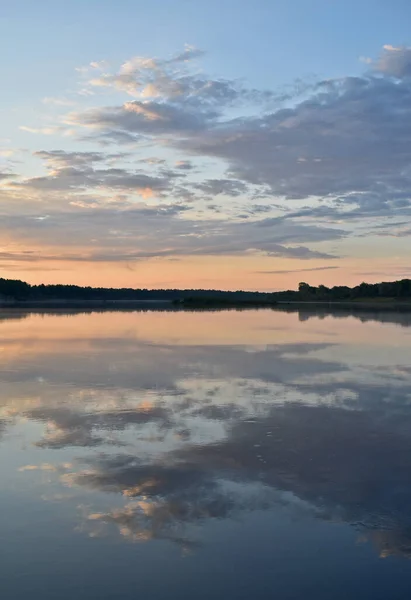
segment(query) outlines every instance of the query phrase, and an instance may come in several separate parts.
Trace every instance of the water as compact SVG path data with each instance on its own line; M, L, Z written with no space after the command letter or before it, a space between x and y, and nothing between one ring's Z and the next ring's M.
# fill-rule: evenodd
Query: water
M0 588L5 599L83 600L188 598L369 599L408 599L411 581L411 315L396 313L329 314L312 311L128 312L61 315L2 313L0 323Z

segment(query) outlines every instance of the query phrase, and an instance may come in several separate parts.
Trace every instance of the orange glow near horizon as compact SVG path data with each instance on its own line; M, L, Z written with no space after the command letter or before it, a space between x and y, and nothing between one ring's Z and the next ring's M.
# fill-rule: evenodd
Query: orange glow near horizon
M21 264L8 269L5 265L1 272L1 277L12 279L20 279L33 284L68 284L97 287L125 287L154 289L158 288L250 290L273 291L285 289L296 289L300 281L305 281L311 285L357 285L363 281L374 282L406 278L408 266L406 259L397 260L390 258L378 260L377 264L367 258L361 259L344 259L325 261L307 261L248 255L250 256L230 256L178 257L171 259L153 259L127 263L83 262L51 261L35 263L35 268L25 267Z

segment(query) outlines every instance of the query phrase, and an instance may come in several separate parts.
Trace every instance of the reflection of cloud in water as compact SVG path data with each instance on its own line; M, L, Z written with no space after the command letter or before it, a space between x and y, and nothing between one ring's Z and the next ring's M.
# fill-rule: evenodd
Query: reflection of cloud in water
M9 420L5 419L0 419L0 440L1 442L2 435L5 431L7 427L10 423L9 424Z
M46 433L43 439L36 444L40 447L61 448L68 446L95 446L104 443L121 445L121 442L112 435L114 432L123 430L127 427L135 425L141 425L151 422L159 421L164 428L167 424L168 412L164 407L158 406L148 407L144 404L131 409L118 407L114 410L105 410L94 412L82 412L62 407L43 407L25 411L24 415L33 420L47 422ZM101 432L108 431L110 435L103 436L95 433L97 431Z
M290 393L296 398L294 379L301 376L310 377L344 370L343 365L310 356L315 352L326 349L326 344L288 344L250 352L247 347L198 347L145 345L125 339L125 350L120 343L111 348L103 343L91 363L81 355L77 357L63 353L53 356L42 357L41 366L34 366L33 361L15 366L2 373L3 386L0 392L0 414L15 418L22 416L45 424L45 436L38 443L39 447L60 448L68 446L97 446L103 444L121 444L120 434L130 428L139 429L142 435L145 424L157 429L145 435L151 435L173 430L173 435L180 440L192 437L194 421L204 428L204 421L211 420L222 422L241 416L246 405L251 413L273 400L275 394L282 403ZM250 392L254 397L250 402Z
M179 539L185 538L184 526L203 522L211 518L227 518L239 514L243 511L267 508L273 502L273 494L271 490L258 482L242 482L231 479L220 479L221 472L213 473L184 462L165 464L156 463L144 464L132 455L118 455L116 456L101 456L83 471L67 473L63 477L63 482L67 485L85 486L94 490L120 494L124 497L126 504L106 512L93 513L87 516L88 520L97 521L101 524L127 525L127 530L122 529L121 534L132 539L172 538Z
M21 351L2 373L2 381L13 383L33 382L40 377L51 384L74 384L80 387L105 388L165 389L169 390L176 389L176 382L193 374L197 377L240 377L246 379L259 379L270 382L293 381L298 374L308 375L343 369L337 362L328 362L310 355L310 353L326 349L329 345L324 343L286 344L268 346L263 350L250 352L246 345L238 346L177 346L145 343L137 339L123 339L97 340L93 339L84 346L84 339L79 349L75 343L67 345L65 352L45 352L31 357L22 363ZM286 354L295 355L291 360ZM2 343L7 347L7 341Z
M289 510L309 512L320 518L342 520L356 526L377 542L384 553L411 554L407 549L411 536L411 518L407 513L411 498L411 384L407 346L390 347L390 360L385 358L384 338L375 360L353 365L348 344L315 342L229 345L181 345L147 343L133 337L87 338L87 331L82 339L75 339L55 352L47 346L41 352L11 356L1 376L0 416L5 422L24 418L44 426L43 438L35 441L37 447L49 452L46 464L50 464L50 451L82 446L85 457L73 462L74 467L56 470L64 485L106 494L111 506L96 506L85 514L85 528L93 534L109 532L113 527L129 540L167 539L186 546L193 535L193 527L213 519L232 518L252 510L268 509L279 502ZM261 328L266 324L265 312L261 312Z
M88 525L92 534L97 530L92 526L98 525L97 531L103 534L105 526L114 525L118 528L120 534L131 541L147 541L153 539L168 539L184 545L187 541L194 543L190 536L193 524L201 524L209 519L218 519L238 517L244 512L255 510L266 510L275 503L291 504L290 500L259 485L240 486L232 482L217 482L212 485L194 488L187 486L183 493L162 497L143 496L138 501L130 502L123 506L104 513L92 513L87 515Z
M135 498L137 502L92 517L98 523L125 525L121 534L137 538L141 530L155 538L168 534L170 527L177 537L182 535L180 528L189 523L198 523L210 518L228 518L247 510L268 508L278 501L278 492L288 492L292 498L298 498L321 518L346 521L365 531L370 531L374 540L384 540L384 552L394 552L393 540L401 540L402 553L410 542L411 520L409 509L411 496L411 415L404 419L404 413L385 413L380 409L373 411L355 411L325 406L309 407L298 403L274 407L267 416L250 420L237 420L231 426L226 439L214 444L190 445L146 463L131 455L103 456L90 460L87 469L65 475L65 483L123 495L126 499ZM246 493L249 486L257 490L254 495ZM147 510L142 512L140 501Z

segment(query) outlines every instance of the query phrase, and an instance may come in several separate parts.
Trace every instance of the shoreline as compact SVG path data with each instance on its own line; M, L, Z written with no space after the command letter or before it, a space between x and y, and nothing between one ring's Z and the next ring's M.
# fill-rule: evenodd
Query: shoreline
M0 301L0 310L5 309L49 309L77 309L81 309L85 308L96 309L106 308L111 309L134 308L149 307L154 308L157 306L172 306L171 300L123 300L103 300L99 301L95 300L91 301L83 300L55 300L47 300L7 301Z
M55 310L59 309L74 310L131 310L136 309L157 310L242 310L265 309L275 310L290 309L335 309L359 311L368 310L411 312L411 302L407 301L382 300L377 302L363 300L351 301L324 301L280 300L272 302L253 300L236 301L208 300L191 300L187 301L183 299L178 301L168 299L136 300L103 300L99 301L75 300L63 300L56 300L0 301L0 312L11 310Z
M312 307L327 308L327 307L334 308L361 310L390 310L411 311L411 302L399 300L399 301L388 300L386 301L382 300L373 302L360 299L356 301L299 301L301 300L291 301L281 300L277 302L277 306L280 307L288 306L298 308L308 308Z

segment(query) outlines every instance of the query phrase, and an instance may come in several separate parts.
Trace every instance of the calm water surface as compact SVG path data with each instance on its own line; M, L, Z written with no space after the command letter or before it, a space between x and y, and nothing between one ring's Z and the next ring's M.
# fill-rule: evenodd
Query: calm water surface
M411 314L353 315L268 311L236 312L124 312L62 315L0 314L0 587L2 599L78 600L195 598L200 599L409 599L411 587Z

